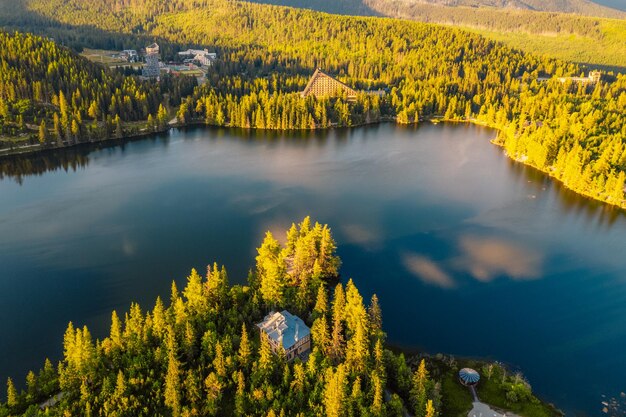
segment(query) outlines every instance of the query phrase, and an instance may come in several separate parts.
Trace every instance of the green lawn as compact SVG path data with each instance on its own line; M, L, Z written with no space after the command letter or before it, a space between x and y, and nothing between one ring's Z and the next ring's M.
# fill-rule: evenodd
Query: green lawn
M468 389L464 387L459 383L456 375L456 371L448 371L442 379L442 390L443 394L442 407L442 411L441 415L452 417L466 417L472 406L472 397Z
M130 63L120 58L113 57L112 55L116 55L120 53L120 51L109 50L91 49L85 48L80 55L88 59L93 62L102 64L107 66L111 68L120 67L131 67L136 69L143 67L143 63L139 62Z
M556 414L555 410L548 405L542 403L538 400L529 402L511 403L506 400L506 392L502 389L502 385L497 382L495 377L490 380L483 377L477 387L477 393L481 401L502 410L512 411L517 414L523 417L554 417Z
M561 415L559 411L549 404L543 402L533 395L530 399L517 402L511 402L507 400L505 387L502 383L502 374L497 367L489 379L483 369L487 362L468 359L458 359L452 367L441 361L436 360L432 362L432 366L437 367L442 376L442 415L452 417L466 417L472 406L472 397L470 391L459 383L457 375L459 369L466 367L474 368L482 375L476 390L480 400L498 410L513 412L522 417L557 417ZM506 378L509 383L513 379L513 375L508 374Z

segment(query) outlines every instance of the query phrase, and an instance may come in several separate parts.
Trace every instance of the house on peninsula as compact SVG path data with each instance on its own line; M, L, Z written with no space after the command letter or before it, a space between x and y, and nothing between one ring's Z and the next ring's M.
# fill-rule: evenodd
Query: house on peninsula
M311 335L310 330L303 321L297 316L293 315L286 310L280 312L273 311L268 314L261 323L256 324L261 332L267 335L272 351L277 354L282 348L288 361L294 360L297 357L306 358L311 348Z

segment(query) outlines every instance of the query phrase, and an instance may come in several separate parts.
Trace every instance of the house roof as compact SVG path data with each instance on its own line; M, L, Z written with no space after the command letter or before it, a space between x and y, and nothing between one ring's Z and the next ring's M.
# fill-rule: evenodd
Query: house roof
M154 43L146 47L146 51L149 55L150 54L158 53L160 49L158 44L156 43Z
M475 384L480 380L480 376L476 370L469 368L464 368L459 371L459 376L462 381L466 384Z
M178 55L184 56L193 55L199 55L216 56L216 53L212 53L207 50L209 49L202 49L204 50L196 49L186 49L188 50L178 52Z
M310 330L303 321L303 320L285 310L281 312L271 312L266 316L262 322L257 324L260 330L266 333L271 340L277 344L281 344L284 349L289 349L296 344L299 340L310 335Z
M351 88L345 84L331 76L325 73L318 68L314 73L302 93L301 92L302 96L307 96L315 83L318 79L325 78L330 78L341 87L347 90L356 96L356 91Z

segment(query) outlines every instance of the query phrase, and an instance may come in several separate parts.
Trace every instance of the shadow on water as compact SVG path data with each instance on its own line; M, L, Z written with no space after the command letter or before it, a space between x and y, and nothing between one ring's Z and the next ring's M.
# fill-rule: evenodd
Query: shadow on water
M208 131L211 135L210 139L233 138L247 142L275 143L288 140L290 144L296 146L301 145L310 146L311 144L324 145L328 143L330 137L329 133L332 132L332 138L338 143L346 143L355 133L358 128L352 128L346 127L323 130L271 130L257 129L235 128L227 128L200 125L178 128L177 131L189 133L200 131ZM380 124L374 124L367 127L368 130L374 132L379 128Z
M97 151L112 150L123 154L130 143L139 139L111 140L103 142L79 144L70 148L45 150L35 154L11 156L0 158L0 180L11 179L22 186L25 177L34 176L40 176L46 173L62 170L66 172L75 172L88 166L90 162L90 154ZM166 147L169 142L169 135L165 132L140 139L143 142Z
M536 169L511 160L509 160L509 165L512 171L518 176L527 180L527 182L535 188L538 193L544 191L553 191L559 203L560 208L563 213L584 218L587 223L609 228L621 217L626 215L626 211L617 207L586 197L582 196L571 190L558 181Z
M88 166L90 162L90 155L97 151L114 150L123 154L131 142L151 143L157 146L167 147L170 143L170 133L160 133L138 139L134 138L93 143L82 143L70 148L45 150L34 154L9 156L0 158L0 180L11 179L21 185L26 177L33 176L40 176L48 172L53 172L61 170L68 172L75 172ZM328 131L316 131L304 130L282 131L248 129L236 128L221 128L202 126L194 126L176 129L181 132L192 132L200 130L211 132L211 140L235 137L239 140L246 142L264 142L269 144L282 142L289 140L291 146L300 146L305 147L313 145L324 146L328 143L329 138ZM338 128L333 130L333 138L339 146L347 144L355 130L350 128ZM378 127L374 125L367 129L375 129Z

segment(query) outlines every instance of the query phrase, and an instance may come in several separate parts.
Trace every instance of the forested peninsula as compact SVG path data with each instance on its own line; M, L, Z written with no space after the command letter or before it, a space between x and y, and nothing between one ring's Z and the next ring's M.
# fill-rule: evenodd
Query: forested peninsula
M626 163L626 75L603 72L599 82L585 83L558 78L585 75L582 67L556 59L516 51L478 35L451 28L393 19L337 16L312 11L226 0L127 1L103 0L21 0L4 14L3 26L55 37L54 42L33 35L5 33L0 36L2 74L0 78L0 135L20 137L36 149L147 133L167 128L168 119L176 117L178 124L206 123L211 125L265 129L310 129L359 125L386 120L407 124L434 118L478 123L498 129L497 142L510 157L549 174L580 194L625 208L624 189ZM57 45L64 44L77 49L87 46L115 49L145 45L156 40L161 45L164 60L189 46L211 47L220 57L207 74L207 83L198 87L183 78L166 77L159 83L136 80L130 72L104 70ZM316 99L299 95L315 68L321 68L361 93L353 101L341 96ZM366 93L381 89L387 92L382 96ZM15 140L7 140L3 146L17 147Z
M403 353L395 353L386 346L382 312L376 294L366 303L352 280L343 283L338 280L340 261L336 254L336 244L328 226L312 222L308 217L287 231L282 244L269 231L257 251L256 266L249 272L248 285L230 285L226 269L215 264L208 266L205 278L193 269L181 291L173 281L169 303L158 297L151 310L133 303L124 315L111 314L110 335L95 341L87 328L69 324L65 333L63 359L55 366L47 359L39 373L29 372L23 385L8 379L6 402L0 402L0 416L254 416L267 417L290 416L402 416L408 413L417 417L466 416L471 404L470 392L457 381L456 375L462 365L482 365L476 361L462 361L440 355L405 358ZM483 363L484 382L478 392L497 406L523 412L528 416L548 417L560 415L557 410L539 401L521 375L508 373L502 365ZM270 341L270 336L256 327L274 311L288 311L306 322L295 333L307 337L305 326L310 327L311 347L303 357L290 358Z

